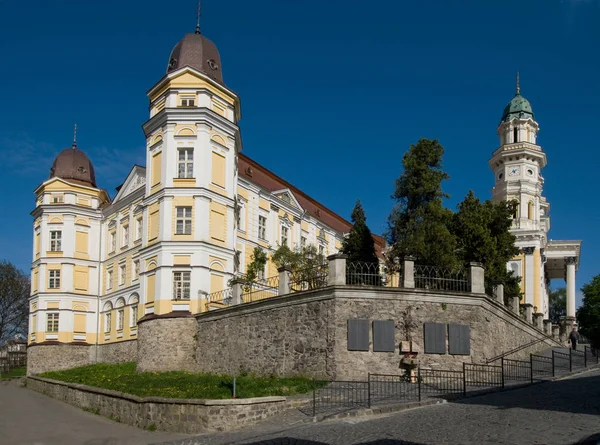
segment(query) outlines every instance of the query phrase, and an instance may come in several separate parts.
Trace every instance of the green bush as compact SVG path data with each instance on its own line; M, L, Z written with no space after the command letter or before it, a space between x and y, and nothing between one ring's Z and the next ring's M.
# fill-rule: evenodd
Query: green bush
M20 367L18 368L14 368L8 372L6 373L0 373L0 378L8 378L21 377L26 375L26 367Z
M117 391L143 397L155 396L169 398L198 399L225 399L232 398L233 388L233 377L227 375L203 374L181 371L136 373L136 363L131 362L119 364L98 364L61 371L48 372L40 375L46 378L96 387ZM312 392L312 380L304 377L258 377L251 375L239 375L236 380L236 394L238 398L262 397L267 396L288 396Z

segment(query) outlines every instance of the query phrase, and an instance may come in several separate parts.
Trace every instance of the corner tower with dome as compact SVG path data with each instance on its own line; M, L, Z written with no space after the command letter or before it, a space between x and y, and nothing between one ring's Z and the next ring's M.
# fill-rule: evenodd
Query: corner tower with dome
M312 243L323 256L337 252L352 224L283 179L243 154L238 122L241 115L239 97L224 83L220 55L214 43L197 30L176 43L167 60L165 74L148 92L150 115L143 127L146 140L146 167L134 165L113 198L97 186L92 164L84 153L74 146L60 153L52 166L51 177L36 189L38 199L34 212L34 248L28 365L28 373L35 373L93 363L151 359L154 352L137 349L137 339L145 328L147 334L164 340L164 347L186 349L179 341L191 341L193 334L186 336L177 327L198 313L227 306L232 302L225 291L230 280L245 272L256 247L271 253L277 245L302 246ZM275 265L270 261L259 275L259 285L264 287L266 296L274 294L267 278L277 276ZM182 363L172 363L173 369L185 369L189 354L181 352ZM385 245L382 238L374 237L379 250Z
M495 174L495 185L492 190L493 200L516 200L518 204L511 230L517 238L517 246L521 248L522 254L510 261L507 267L516 275L521 277L522 303L533 307L534 313L542 314L546 320L549 315L549 285L551 279L565 279L567 291L567 321L570 325L575 322L575 276L579 263L581 241L556 241L547 239L550 228L550 205L543 195L544 178L541 173L547 162L546 155L537 141L540 126L535 119L531 103L521 95L518 77L516 94L506 106L497 130L500 146L494 152L488 164Z

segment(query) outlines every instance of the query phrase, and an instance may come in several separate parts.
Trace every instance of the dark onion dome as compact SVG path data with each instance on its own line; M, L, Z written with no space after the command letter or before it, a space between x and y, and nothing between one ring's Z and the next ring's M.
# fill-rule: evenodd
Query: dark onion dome
M182 40L176 44L171 53L167 70L167 74L187 66L196 70L206 75L220 84L224 85L222 76L220 56L215 44L198 32L186 34Z
M517 93L505 108L502 116L501 123L506 122L512 121L514 119L527 119L529 118L534 119L534 114L530 102L519 93L521 92L517 92Z
M78 149L75 144L73 147L67 148L61 151L55 159L50 170L50 178L55 177L61 178L73 182L88 186L96 187L96 179L93 165L85 153Z

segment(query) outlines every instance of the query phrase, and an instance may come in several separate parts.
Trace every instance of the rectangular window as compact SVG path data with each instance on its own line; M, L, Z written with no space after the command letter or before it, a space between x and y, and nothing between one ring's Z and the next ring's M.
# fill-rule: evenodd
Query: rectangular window
M105 315L105 330L104 328L105 333L110 333L111 331L111 317L111 312L106 312Z
M178 178L193 178L193 148L183 148L178 150Z
M139 260L135 260L133 264L134 266L133 276L133 280L137 280L139 277L139 270L140 262Z
M192 207L176 207L176 216L177 214L176 223L176 234L192 234Z
M121 264L119 267L119 283L120 285L124 285L125 284L126 276L126 264Z
M124 309L119 309L117 312L117 328L116 326L117 331L119 331L123 330L124 320Z
M319 245L319 255L324 255L325 253L325 247L323 245Z
M190 272L173 272L173 298L176 300L186 300L190 299Z
M115 233L114 231L110 233L110 252L115 252L116 250L116 231Z
M109 290L112 288L112 283L113 273L112 269L107 271L107 278L106 289Z
M137 326L138 314L138 306L136 305L132 306L131 305L131 310L130 315L131 313L130 322L130 327L134 327Z
M63 251L62 250L62 246L61 242L62 238L62 232L60 231L50 231L50 251L57 252Z
M51 289L59 289L60 287L60 275L61 271L59 270L50 270L49 273L49 279L48 288Z
M122 228L122 247L127 247L129 243L129 225L124 225Z
M58 332L59 330L59 314L57 313L48 313L47 316L47 327L46 331L49 332Z
M300 245L301 247L305 247L307 243L307 238L303 236L301 236Z
M281 245L283 246L287 246L288 244L289 229L285 226L281 226Z
M52 199L52 203L56 204L65 202L64 201L63 198L63 196L53 196Z
M195 105L195 97L191 96L185 96L181 98L181 106L184 107L194 107Z
M142 217L136 219L136 240L141 240L142 236L143 225L143 221Z
M259 239L266 240L266 230L267 218L264 216L260 215L258 221L258 235Z
M242 204L238 204L237 211L237 226L239 230L244 231L245 231L245 206Z

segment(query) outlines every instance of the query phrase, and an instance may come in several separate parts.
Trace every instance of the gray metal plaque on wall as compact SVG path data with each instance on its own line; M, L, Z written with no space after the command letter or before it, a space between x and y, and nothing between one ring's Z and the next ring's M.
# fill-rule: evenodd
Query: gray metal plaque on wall
M396 348L395 339L395 325L393 320L375 320L373 323L373 352L395 352Z
M369 351L369 320L365 319L348 319L347 323L348 337L348 344L347 349L351 351Z
M439 323L424 323L424 352L430 354L446 354L446 325Z
M456 355L470 355L470 327L465 325L450 324L448 327L448 333L449 353Z

